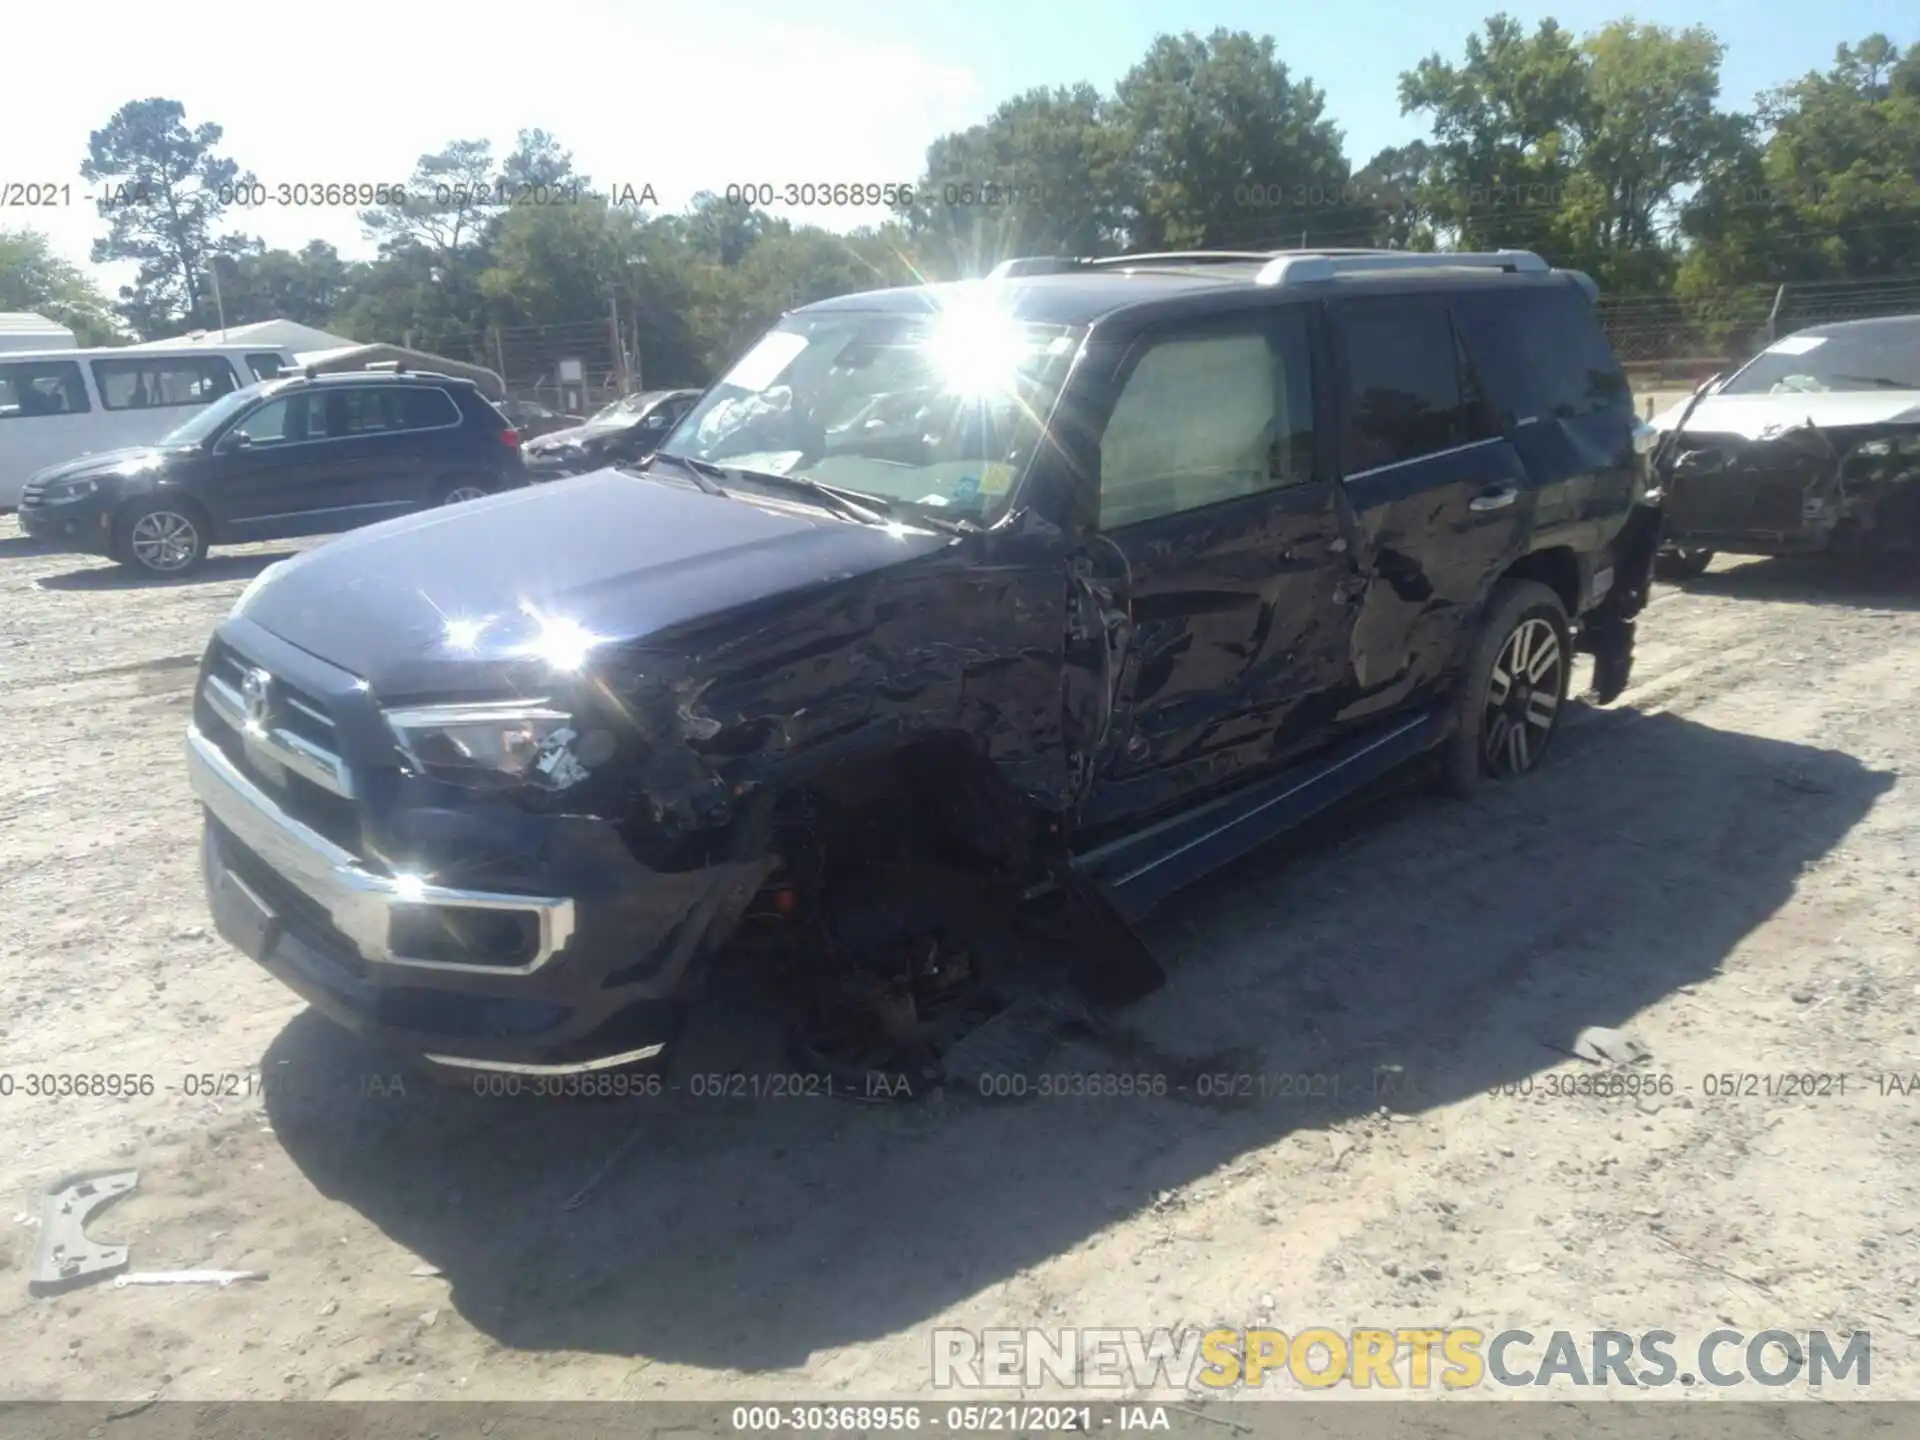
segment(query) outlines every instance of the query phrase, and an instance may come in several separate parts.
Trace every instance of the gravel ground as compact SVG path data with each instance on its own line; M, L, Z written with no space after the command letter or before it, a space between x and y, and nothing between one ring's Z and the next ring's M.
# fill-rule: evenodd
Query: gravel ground
M0 725L15 758L0 776L1 1072L15 1080L0 1109L0 1318L14 1398L888 1398L928 1394L932 1326L1474 1325L1490 1329L1871 1330L1874 1396L1919 1398L1920 1102L1879 1077L1919 1072L1915 912L1920 605L1779 562L1721 562L1688 590L1662 590L1645 620L1636 687L1607 711L1577 709L1543 773L1468 804L1397 795L1332 817L1168 906L1147 930L1174 979L1127 1016L1123 1046L1061 1041L1044 1068L1063 1075L1151 1069L1161 1058L1260 1076L1325 1075L1324 1095L1211 1104L1194 1095L990 1103L970 1092L907 1108L796 1100L535 1104L425 1087L337 1032L209 933L180 748L195 663L209 630L273 550L222 555L195 584L137 585L103 563L38 552L0 518ZM136 1269L258 1268L269 1278L223 1290L100 1287L32 1300L25 1285L39 1192L67 1172L137 1165L141 1187L92 1228L133 1248ZM1633 1072L1672 1080L1650 1099L1547 1093L1587 1065L1566 1052L1588 1026L1626 1028L1652 1053ZM151 1075L154 1093L123 1100L27 1097L29 1073ZM1719 1076L1844 1075L1844 1094L1714 1096ZM748 1063L765 1038L744 1013L694 1038L695 1064ZM207 1099L187 1077L265 1074L267 1093Z

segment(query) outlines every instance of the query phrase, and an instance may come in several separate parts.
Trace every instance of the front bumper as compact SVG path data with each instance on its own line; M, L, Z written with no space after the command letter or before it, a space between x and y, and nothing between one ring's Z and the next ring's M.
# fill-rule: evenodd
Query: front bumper
M96 496L86 496L70 502L22 504L17 513L17 522L24 535L65 549L95 554L110 554L112 539L112 506Z
M719 867L682 875L656 875L635 866L618 887L645 893L608 896L607 875L584 877L581 896L446 887L406 875L381 873L288 813L196 725L186 737L190 783L206 814L201 856L210 909L220 934L332 1019L374 1041L451 1068L524 1074L569 1074L639 1063L659 1056L677 1032L684 1006L681 990L704 920L748 899L760 878L751 867ZM527 957L512 965L474 963L408 951L401 916L479 912L510 913L529 922L535 938Z

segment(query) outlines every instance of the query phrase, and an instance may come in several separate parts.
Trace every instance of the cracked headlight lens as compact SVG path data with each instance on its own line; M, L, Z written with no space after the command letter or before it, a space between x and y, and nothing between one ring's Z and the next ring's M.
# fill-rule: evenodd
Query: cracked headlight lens
M512 702L501 704L471 704L391 709L383 713L403 752L419 771L436 779L479 788L509 789L529 785L555 790L567 789L588 777L591 765L611 753L611 736L597 731L584 743L571 714L542 702Z

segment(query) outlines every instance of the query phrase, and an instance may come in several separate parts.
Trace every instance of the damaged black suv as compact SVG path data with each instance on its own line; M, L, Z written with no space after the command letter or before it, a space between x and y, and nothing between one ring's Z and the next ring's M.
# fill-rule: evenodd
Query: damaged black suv
M715 960L753 949L801 1005L810 1057L920 1053L980 996L1000 918L1052 896L1054 934L1073 938L1071 976L1107 1000L1144 992L1160 975L1127 924L1168 893L1397 767L1423 761L1454 791L1532 771L1556 734L1576 650L1593 653L1598 700L1624 687L1659 530L1631 396L1594 315L1592 282L1531 255L1329 252L1010 261L984 281L847 295L790 313L697 403L651 460L382 524L267 569L242 596L206 651L189 738L191 781L205 808L204 872L219 931L332 1018L449 1072L572 1075L648 1062L665 1048Z

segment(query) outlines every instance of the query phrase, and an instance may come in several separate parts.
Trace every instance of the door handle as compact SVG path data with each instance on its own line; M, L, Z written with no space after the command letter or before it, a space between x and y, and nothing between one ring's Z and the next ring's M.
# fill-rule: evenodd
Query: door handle
M1520 492L1517 486L1509 484L1483 491L1470 502L1470 510L1477 512L1488 512L1504 509L1514 504L1519 497Z

